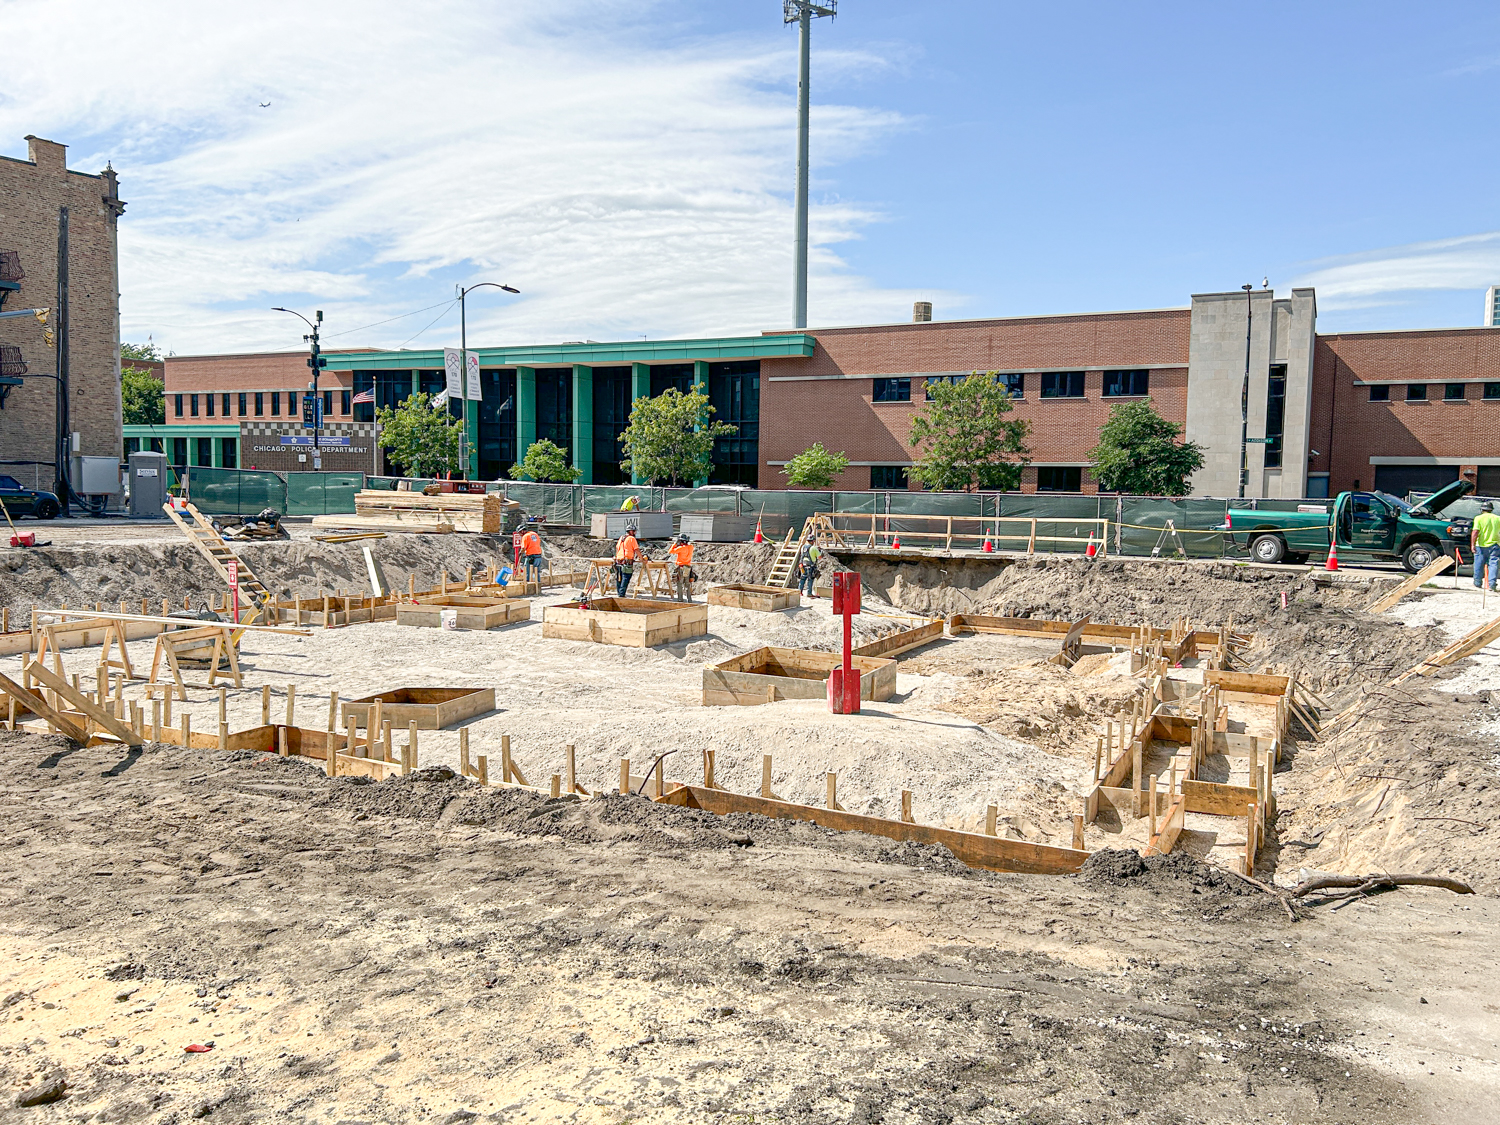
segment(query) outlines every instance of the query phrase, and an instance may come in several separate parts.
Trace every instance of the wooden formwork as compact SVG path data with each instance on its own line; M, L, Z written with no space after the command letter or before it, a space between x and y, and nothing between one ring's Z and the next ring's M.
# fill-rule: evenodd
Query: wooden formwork
M637 647L652 647L708 634L708 606L667 601L611 597L593 599L584 606L576 602L544 607L542 637Z
M794 589L750 584L728 584L708 588L707 601L709 605L765 612L773 612L799 607L801 599L800 592Z
M785 699L827 699L828 677L833 669L842 666L842 655L835 653L765 646L705 667L703 672L702 701L703 706L749 706ZM896 688L896 661L855 655L850 662L860 673L860 696L862 700L881 701L891 698Z
M517 598L494 599L457 595L439 596L421 598L417 604L399 604L396 609L396 620L399 625L423 627L441 627L444 612L452 610L456 615L456 627L465 630L488 630L518 621L530 620L531 602Z
M346 728L352 721L356 727L368 727L372 713L378 702L384 719L403 729L413 722L422 730L435 730L451 727L473 717L493 711L497 707L494 688L454 687L399 687L346 702L342 706L342 719Z
M862 645L855 647L851 650L853 656L890 658L941 639L944 635L944 621L940 618L910 628L900 629Z

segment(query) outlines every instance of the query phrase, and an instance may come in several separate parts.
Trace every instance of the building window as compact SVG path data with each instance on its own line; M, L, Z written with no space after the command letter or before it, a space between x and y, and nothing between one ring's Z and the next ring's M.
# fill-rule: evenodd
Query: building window
M947 383L951 384L960 382L968 378L968 375L937 375L924 378L924 395L930 399L931 395L927 393L927 388L931 388L935 385Z
M1265 432L1267 440L1264 446L1264 468L1278 468L1282 466L1282 447L1284 428L1284 415L1286 380L1286 365L1272 365L1269 369Z
M213 439L208 437L201 437L196 439L196 466L201 467L212 467L213 455Z
M231 416L231 396L228 392L222 395L222 415L227 418Z
M140 451L140 438L125 438L124 443L124 451L127 456Z
M710 484L742 484L753 488L758 484L759 432L759 396L760 364L757 359L710 364L708 393L715 412L713 419L737 426L735 435L715 440Z
M1149 371L1145 369L1107 371L1103 373L1103 396L1108 397L1146 396L1149 392Z
M1024 373L998 373L996 379L1012 398L1024 398L1024 383L1025 377Z
M174 394L174 416L179 418L183 417L184 403L184 396L181 394Z
M1051 398L1084 398L1084 371L1068 371L1066 372L1047 372L1041 374L1041 384L1040 397L1044 399Z
M1408 384L1406 390L1406 401L1410 402L1423 401L1427 400L1427 384Z
M207 417L215 417L215 395L211 394L205 395L205 408Z
M592 368L592 429L591 444L594 467L593 484L612 485L630 483L629 478L618 465L624 454L619 439L627 424L632 406L633 376L630 366L600 366ZM507 437L514 442L513 411ZM514 373L507 371L509 388L514 386ZM480 470L482 478L493 475Z
M873 465L870 469L871 480L870 488L880 490L908 490L907 466L889 466Z
M297 417L299 411L298 396L296 392L287 392L287 415L290 417Z
M254 416L261 417L264 413L264 396L263 392L254 392Z
M243 392L238 394L238 417L245 417L247 413L247 394Z
M229 468L237 468L237 439L232 437L220 438L221 458L222 467Z
M1444 391L1444 401L1463 401L1466 397L1466 392L1465 384L1461 383L1451 383L1445 384Z
M537 420L536 425L536 440L549 440L567 452L567 463L573 464L572 433L573 404L572 399L572 368L549 368L536 370L535 375ZM688 369L691 379L691 364Z
M199 417L199 394L192 394L189 396L190 404L190 413L191 417Z
M1374 402L1385 402L1389 401L1390 395L1390 387L1385 385L1372 385L1368 387L1369 397L1369 401Z
M375 380L373 374L364 372L356 372L354 376L353 398L356 399L363 394L375 395ZM370 401L353 402L351 398L353 415L353 422L370 422L374 420L375 404Z
M270 412L272 417L280 415L280 405L281 399L280 392L270 392Z
M478 406L478 440L479 474L481 479L500 479L507 476L512 465L519 460L516 450L517 435L516 418L516 371L512 369L495 370L481 369L482 396ZM614 456L616 463L623 454L617 447Z
M650 375L650 397L657 397L669 389L675 389L684 394L691 391L695 378L696 369L693 363L669 364L651 366Z
M906 402L911 400L911 380L907 378L879 378L873 380L872 400L876 402Z
M1037 492L1081 492L1081 467L1071 466L1062 467L1038 467L1037 472Z
M350 414L351 410L351 401L352 393L348 390L344 390L340 392L340 414L346 416Z
M322 391L323 407L322 413L325 417L333 415L333 391L329 390Z
M187 467L188 461L188 438L172 438L172 464L180 476Z

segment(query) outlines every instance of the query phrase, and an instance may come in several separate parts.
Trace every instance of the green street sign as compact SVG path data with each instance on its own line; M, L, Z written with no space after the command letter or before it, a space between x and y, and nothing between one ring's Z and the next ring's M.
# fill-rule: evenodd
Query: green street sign
M1243 440L1248 444L1270 444L1274 439L1263 437L1248 437Z

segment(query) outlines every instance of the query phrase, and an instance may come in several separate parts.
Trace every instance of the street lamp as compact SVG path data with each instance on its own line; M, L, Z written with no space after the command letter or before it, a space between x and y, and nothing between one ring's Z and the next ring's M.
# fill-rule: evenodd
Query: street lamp
M1253 322L1253 310L1251 300L1252 285L1247 283L1241 287L1247 294L1247 324L1245 365L1242 386L1242 431L1240 451L1241 456L1238 495L1241 499L1245 498L1248 481L1248 402L1250 379L1251 349L1251 329Z
M468 292L483 287L493 287L512 294L519 294L519 290L506 284L489 282L481 282L467 287L456 286L461 315L461 349L463 377L461 381L463 430L462 434L463 446L461 453L466 477L468 473L468 430L469 424L467 406L468 397L467 376L468 370L466 336L466 309L465 300Z
M320 437L322 417L322 408L318 390L318 377L322 368L326 367L326 359L322 358L319 340L319 331L323 316L322 310L316 310L314 322L297 312L283 307L273 307L272 311L280 311L294 315L303 320L311 330L310 334L304 336L304 341L310 341L311 353L307 363L312 372L312 379L309 384L312 395L312 411L314 446L313 469L321 470Z
M794 201L794 266L793 329L804 329L807 324L808 215L810 89L810 39L812 18L835 17L837 13L837 0L783 0L784 24L797 23L799 30L798 139L796 182Z

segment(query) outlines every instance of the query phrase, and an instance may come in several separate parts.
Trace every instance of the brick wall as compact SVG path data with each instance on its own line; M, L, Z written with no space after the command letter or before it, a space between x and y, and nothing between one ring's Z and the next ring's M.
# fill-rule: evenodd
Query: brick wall
M1331 492L1374 485L1374 470L1370 456L1454 458L1469 468L1468 458L1500 458L1500 400L1483 400L1484 381L1500 382L1500 330L1479 328L1319 336L1315 361L1312 445L1321 455L1313 461L1314 471L1329 471ZM1390 383L1390 402L1369 402L1369 388L1359 382ZM1405 388L1408 383L1428 383L1427 402L1407 402ZM1463 401L1444 401L1444 385L1467 380Z
M819 343L812 358L762 360L760 486L774 488L786 482L770 461L785 461L817 441L858 461L900 465L916 459L908 441L912 414L925 404L920 378L913 378L911 403L873 402L873 380L846 378L782 381L785 377L960 372L979 370L1027 371L1023 397L1012 416L1032 422L1029 444L1033 463L1082 464L1113 404L1132 400L1103 398L1103 367L1140 367L1150 369L1150 395L1161 414L1181 425L1186 415L1186 367L1157 367L1153 364L1187 364L1190 311L1174 310L960 322L937 322L812 331ZM1040 370L1085 370L1083 399L1041 399ZM870 470L854 465L834 483L839 488L869 488ZM1023 475L1023 491L1035 491L1037 470L1029 467ZM1083 491L1097 491L1093 480L1084 473Z
M0 249L17 250L25 275L20 291L6 297L6 309L57 306L57 261L59 208L69 208L70 354L70 428L80 433L81 454L119 457L122 451L116 222L122 208L113 171L91 176L66 169L66 146L28 136L29 160L0 157ZM27 378L25 385L11 388L0 414L0 460L53 462L57 383L51 378ZM40 325L28 317L0 321L0 343L20 346L31 375L55 374L57 353L43 342ZM10 469L26 485L36 479L30 469ZM51 486L51 469L41 470L41 487Z
M245 418L254 420L253 393L275 391L282 394L280 417L285 417L285 392L296 391L300 403L311 376L305 351L290 352L170 357L165 361L166 424L200 424L208 420L204 395L231 393L234 412L227 420L239 422L237 394L243 392L249 395ZM318 380L319 392L349 390L353 388L353 372L347 369L337 370L331 366L321 372ZM175 414L175 396L200 395L199 416L193 417L189 399L185 398L182 417ZM340 414L341 397L335 393L333 418L350 417ZM222 421L222 398L216 400L214 421ZM325 352L332 366L337 352ZM270 420L268 408L263 419Z

